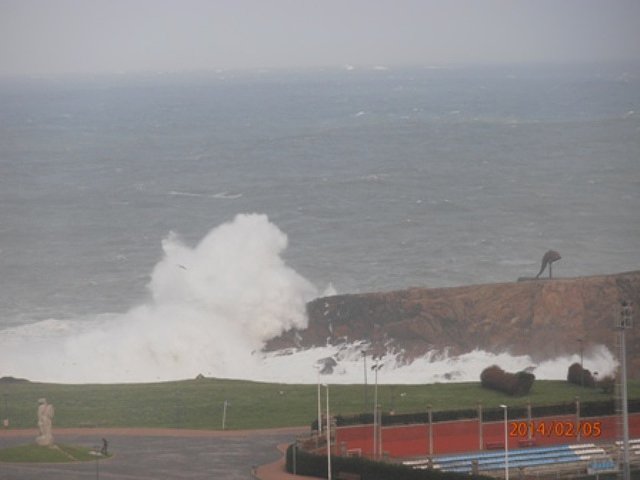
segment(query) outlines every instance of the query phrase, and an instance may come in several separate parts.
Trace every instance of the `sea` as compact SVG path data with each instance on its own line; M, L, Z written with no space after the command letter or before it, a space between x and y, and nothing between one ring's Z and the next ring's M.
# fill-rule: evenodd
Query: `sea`
M305 302L324 295L516 281L517 277L537 275L544 252L554 248L563 258L552 266L555 277L616 273L640 268L640 65L381 67L158 73L0 79L0 375L63 383L155 381L210 376L268 381L316 383L318 359L332 356L339 361L330 383L362 382L362 344L266 354L260 351L266 340L290 328L305 328ZM482 368L494 363L521 369L533 364L529 357L477 350L455 358L444 351L433 352L409 366L386 359L380 382L476 381ZM615 369L615 356L604 344L588 351L584 366L603 372ZM539 378L562 378L574 355L534 365Z

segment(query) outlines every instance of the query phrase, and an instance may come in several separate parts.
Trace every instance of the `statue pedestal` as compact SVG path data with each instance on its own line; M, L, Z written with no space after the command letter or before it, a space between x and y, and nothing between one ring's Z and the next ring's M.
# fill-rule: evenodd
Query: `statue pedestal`
M36 437L36 443L41 446L50 446L54 445L54 440L52 435L47 435L49 436L40 436Z

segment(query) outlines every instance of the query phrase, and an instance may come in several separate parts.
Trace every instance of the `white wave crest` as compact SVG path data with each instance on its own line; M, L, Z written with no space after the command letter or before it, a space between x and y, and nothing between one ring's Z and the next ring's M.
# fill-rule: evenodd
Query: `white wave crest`
M238 216L212 230L194 247L187 246L173 233L162 242L164 255L153 270L149 284L150 300L122 314L101 314L74 320L51 319L0 331L0 376L17 376L39 381L74 383L141 382L192 378L198 375L289 383L314 383L318 376L318 360L330 358L333 372L326 378L333 383L361 383L363 379L363 343L264 353L262 348L267 340L289 329L307 327L306 303L319 293L313 285L285 264L281 256L287 245L287 237L263 215L252 214ZM569 365L579 360L576 355L559 358L536 364L528 357L476 350L456 357L445 351L434 351L408 364L391 353L382 359L384 366L379 373L379 383L424 383L454 381L478 381L481 370L494 363L509 371L521 370L533 366L537 378L563 379ZM614 371L616 361L606 347L597 347L585 353L585 366L603 376ZM325 294L336 294L333 286L329 285Z
M285 264L280 255L287 246L287 237L263 215L237 215L234 220L215 228L194 248L185 245L173 234L163 241L164 257L154 268L149 286L152 300L121 315L80 322L50 320L0 333L0 375L23 376L35 380L73 382L145 381L191 377L197 374L243 377L259 361L251 352L261 349L265 341L287 330L306 327L306 303L317 295L315 287Z
M383 363L378 374L378 381L382 384L418 384L442 382L479 382L480 374L486 367L496 364L507 371L513 372L529 369L540 379L555 380L566 379L568 367L573 363L581 361L578 355L568 355L536 363L527 355L515 356L508 353L493 353L477 349L471 352L459 355L450 355L448 351L432 351L410 363L399 359L397 355L390 353L376 361ZM341 384L353 384L362 383L364 379L362 350L368 346L364 342L338 346L330 346L297 351L269 353L265 355L263 368L259 375L268 377L270 381L305 383L312 383L316 382L318 359L332 358L337 362L332 373L323 375L324 381ZM595 346L584 355L584 367L598 372L599 378L613 374L618 363L606 346ZM258 380L262 377L249 376L248 379ZM367 358L368 365L372 365L372 358Z

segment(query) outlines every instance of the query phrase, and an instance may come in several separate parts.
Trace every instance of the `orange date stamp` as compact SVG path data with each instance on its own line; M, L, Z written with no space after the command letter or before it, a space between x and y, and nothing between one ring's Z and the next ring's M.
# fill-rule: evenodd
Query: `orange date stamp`
M545 437L549 437L553 436L558 437L572 438L581 437L599 437L602 433L602 426L600 421L583 421L577 422L552 420L554 421L516 421L510 422L509 434L511 437L528 438L538 435Z

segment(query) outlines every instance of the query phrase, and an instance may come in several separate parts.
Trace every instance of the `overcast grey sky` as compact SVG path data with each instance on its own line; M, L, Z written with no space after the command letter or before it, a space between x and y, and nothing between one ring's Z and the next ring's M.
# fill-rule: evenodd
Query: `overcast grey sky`
M623 60L640 60L640 0L0 0L0 74L43 74L138 71L171 71L213 69L363 65L406 65L616 61Z

